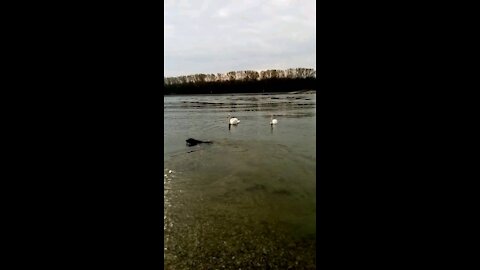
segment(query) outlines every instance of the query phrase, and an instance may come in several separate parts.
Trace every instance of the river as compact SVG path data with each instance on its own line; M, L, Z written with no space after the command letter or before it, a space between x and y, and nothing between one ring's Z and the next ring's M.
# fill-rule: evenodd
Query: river
M164 269L315 269L316 217L316 97L314 90L305 92L245 94L164 96ZM212 141L212 144L204 144L188 147L184 141L189 138ZM229 113L241 122L235 126L228 125ZM269 125L272 117L278 120L278 125Z

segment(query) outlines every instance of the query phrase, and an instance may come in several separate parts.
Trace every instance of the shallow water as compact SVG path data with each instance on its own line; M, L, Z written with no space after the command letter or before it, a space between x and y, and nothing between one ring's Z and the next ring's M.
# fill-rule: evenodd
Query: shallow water
M315 269L315 232L316 168L315 93L284 93L280 94L164 96L165 125L164 130L164 235L165 245L164 249L165 269ZM201 140L211 140L214 144L202 144L191 147L186 146L185 140L190 137ZM238 126L229 126L227 117L229 113L241 120ZM269 125L272 113L279 122L276 126Z

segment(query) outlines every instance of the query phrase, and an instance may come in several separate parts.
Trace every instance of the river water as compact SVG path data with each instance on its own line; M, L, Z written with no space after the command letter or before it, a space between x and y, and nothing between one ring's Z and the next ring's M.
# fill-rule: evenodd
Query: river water
M293 92L288 93L164 96L164 269L315 269L316 215L316 92ZM212 144L204 144L188 147L185 140L189 138L212 141ZM235 126L228 126L228 114L238 118L241 122ZM269 125L272 116L279 121L277 125Z

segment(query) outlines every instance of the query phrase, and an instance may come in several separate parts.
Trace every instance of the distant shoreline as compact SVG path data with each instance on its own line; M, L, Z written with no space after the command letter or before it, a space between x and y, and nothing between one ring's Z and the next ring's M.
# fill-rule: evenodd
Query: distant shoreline
M284 70L278 70L274 69L257 72L252 70L237 71L233 71L223 74L219 73L215 74L197 74L185 76L171 77L164 77L164 87L163 91L164 95L206 94L210 94L249 93L278 93L301 91L307 89L314 91L316 90L316 70L309 68L291 68Z
M281 93L288 92L303 91L307 90L316 91L316 78L271 78L273 79L255 80L242 80L226 81L204 82L181 83L173 84L164 84L164 87L163 91L164 95L174 95L197 94L220 94L239 93L237 94L246 93L273 93L277 92Z

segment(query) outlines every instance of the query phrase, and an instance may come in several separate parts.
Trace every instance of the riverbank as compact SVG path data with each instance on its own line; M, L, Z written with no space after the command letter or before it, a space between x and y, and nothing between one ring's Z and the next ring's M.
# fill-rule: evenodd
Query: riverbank
M301 79L299 78L291 79L283 78L281 79L269 79L265 80L243 81L210 82L188 83L164 85L163 91L164 95L202 94L219 94L236 93L240 94L251 93L280 93L289 92L304 91L307 89L310 91L316 91L316 78L305 78Z

